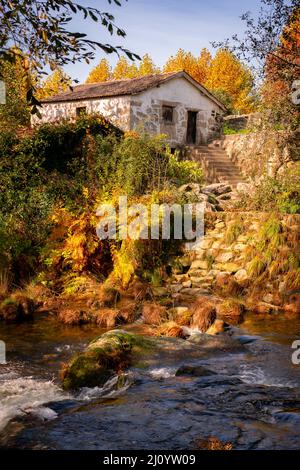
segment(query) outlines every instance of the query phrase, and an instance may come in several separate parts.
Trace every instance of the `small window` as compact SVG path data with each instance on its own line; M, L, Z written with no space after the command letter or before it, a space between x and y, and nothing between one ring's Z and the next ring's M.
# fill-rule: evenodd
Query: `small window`
M86 114L86 107L77 107L76 110L76 116L78 117Z
M173 121L173 107L169 106L163 106L162 109L162 113L163 121L167 123L172 123Z

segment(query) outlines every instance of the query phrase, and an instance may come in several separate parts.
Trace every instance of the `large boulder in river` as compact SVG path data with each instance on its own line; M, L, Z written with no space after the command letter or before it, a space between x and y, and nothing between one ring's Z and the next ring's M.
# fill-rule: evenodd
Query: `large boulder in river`
M226 333L221 333L217 335L212 335L196 333L191 335L187 341L188 341L199 346L204 350L215 352L226 351L243 351L244 347L242 343L237 339L232 337Z
M111 376L127 367L130 363L132 350L134 346L138 341L136 336L121 330L112 330L102 335L90 343L87 347L84 352L78 354L64 367L62 372L63 386L65 390L75 390L81 387L89 387L102 386Z

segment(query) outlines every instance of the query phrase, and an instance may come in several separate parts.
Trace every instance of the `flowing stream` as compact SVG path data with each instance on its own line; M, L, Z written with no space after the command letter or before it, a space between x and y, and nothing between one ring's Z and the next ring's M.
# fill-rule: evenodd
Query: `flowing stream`
M289 320L277 315L263 320L250 314L241 326L232 330L232 343L224 344L215 338L205 344L173 338L155 338L155 347L121 378L113 377L104 387L84 388L73 394L64 392L60 387L59 371L63 363L102 331L92 327L64 327L51 317L44 317L34 322L20 325L0 325L0 339L5 341L7 350L7 364L0 365L0 446L8 448L51 449L193 449L197 440L214 437L224 442L231 442L234 449L300 449L300 365L292 365L292 342L300 338L300 320ZM176 371L182 366L201 366L215 373L212 375L188 375L176 376ZM137 332L141 327L137 325L129 328Z

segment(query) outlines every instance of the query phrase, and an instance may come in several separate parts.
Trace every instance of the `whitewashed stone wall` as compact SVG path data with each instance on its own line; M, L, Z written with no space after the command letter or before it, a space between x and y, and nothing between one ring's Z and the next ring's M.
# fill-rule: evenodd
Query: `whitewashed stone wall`
M206 143L211 138L218 137L220 130L220 118L214 117L218 114L221 116L222 112L218 105L216 104L206 96L201 94L197 88L183 78L179 78L171 80L160 86L146 91L138 95L132 97L131 106L131 116L130 120L132 129L138 129L143 127L147 131L152 134L166 134L171 145L186 145L186 139L188 111L197 111L197 131L196 144ZM174 106L174 118L173 123L164 123L162 116L162 105Z
M81 101L73 101L57 103L44 103L40 111L42 116L42 120L35 115L32 116L32 125L35 126L47 122L57 122L66 119L71 120L76 118L76 108L85 107L87 114L101 114L104 116L115 125L124 131L130 130L130 96L120 96L122 97L117 97L98 99L92 99Z
M152 135L161 134L167 134L170 146L186 146L188 111L197 111L197 127L196 144L206 143L208 140L219 136L221 127L221 117L222 111L216 103L202 93L185 78L176 78L156 87L135 95L79 101L73 101L57 103L44 103L41 110L42 120L36 116L32 116L32 125L38 125L45 122L56 122L66 119L76 119L76 108L85 107L87 114L100 113L123 131L136 130L144 130ZM168 123L163 120L162 111L163 105L173 106L173 123Z

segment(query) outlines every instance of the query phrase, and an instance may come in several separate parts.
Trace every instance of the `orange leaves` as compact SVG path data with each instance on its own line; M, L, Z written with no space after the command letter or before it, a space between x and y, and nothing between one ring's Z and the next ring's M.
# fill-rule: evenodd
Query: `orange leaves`
M53 222L53 226L48 245L45 251L45 256L46 264L54 268L66 270L70 269L74 272L80 273L88 269L91 263L91 259L97 257L97 251L101 252L101 242L97 237L95 228L97 219L92 206L90 211L86 210L80 214L74 214L64 208L59 208L55 209L51 217L51 221ZM96 267L99 262L95 262Z
M287 95L289 94L289 88L287 84L282 80L267 80L262 88L262 93L264 100L265 104L268 106L272 106L276 103L280 103L280 102L285 100Z
M168 72L185 71L190 75L197 81L202 84L206 78L211 58L210 52L205 49L202 50L198 59L193 54L189 52L185 52L183 49L179 49L179 50L175 56L171 56L165 65L164 72Z
M281 42L282 46L286 49L291 51L297 48L298 48L299 51L300 45L300 9L296 11L295 11L291 18L290 23L290 24L286 26L282 35Z
M164 72L172 72L184 70L192 76L195 80L204 85L212 92L222 92L230 96L232 100L234 109L242 113L247 113L253 111L254 107L251 92L253 85L253 78L250 70L246 67L235 57L228 50L218 50L214 58L206 48L201 50L199 57L195 57L192 53L179 49L176 55L171 57L167 62L164 68Z

